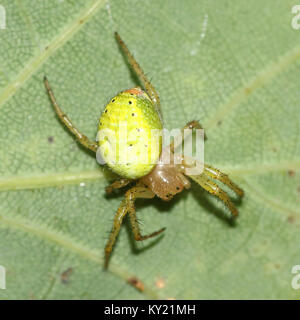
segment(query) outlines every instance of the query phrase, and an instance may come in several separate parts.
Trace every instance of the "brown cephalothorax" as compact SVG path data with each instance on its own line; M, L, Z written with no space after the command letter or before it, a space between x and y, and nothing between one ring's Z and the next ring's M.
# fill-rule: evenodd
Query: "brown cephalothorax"
M150 189L154 194L165 201L169 201L178 193L182 192L184 188L190 188L190 183L188 179L184 176L185 168L183 163L178 164L179 161L174 161L174 157L177 157L170 151L170 145L162 150L161 155L157 164L151 172L147 175L141 178L140 177L140 182ZM167 161L167 163L164 163L165 156L166 152L170 154L170 160L172 161Z

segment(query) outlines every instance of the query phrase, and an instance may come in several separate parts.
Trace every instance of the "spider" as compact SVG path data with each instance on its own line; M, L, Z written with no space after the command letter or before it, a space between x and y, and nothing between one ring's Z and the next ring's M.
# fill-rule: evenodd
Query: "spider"
M162 121L159 95L117 32L115 32L115 37L123 53L145 89L137 87L123 91L110 100L106 106L99 120L99 132L104 129L110 129L116 136L120 131L121 121L125 122L135 133L128 142L117 141L117 147L121 153L125 151L129 153L129 158L126 163L118 163L113 156L115 156L110 139L106 136L98 138L94 142L79 131L59 106L52 90L45 75L44 83L57 116L77 139L79 143L96 154L100 153L101 158L105 160L112 171L121 177L106 188L106 193L110 194L116 189L132 184L131 188L128 189L115 215L112 229L105 248L104 268L107 268L112 249L120 230L124 218L128 212L135 240L140 241L157 236L165 230L164 227L150 234L142 235L138 223L135 208L135 200L139 198L151 199L156 196L165 201L169 201L178 193L190 188L191 184L188 177L192 179L208 192L218 197L229 209L233 217L237 216L238 212L228 195L212 179L219 180L230 188L239 196L243 197L243 190L230 180L228 176L212 166L204 164L202 173L198 175L189 175L186 169L192 165L182 156L175 153L176 145L173 139L168 147L162 148L161 139L156 137L157 147L148 148L152 141L148 131L152 129L162 130ZM187 123L182 129L201 129L199 122L194 120ZM139 161L141 155L146 155L151 151L157 161ZM172 156L167 164L164 160L167 151ZM178 143L182 143L184 139L180 138ZM175 161L179 156L181 161Z

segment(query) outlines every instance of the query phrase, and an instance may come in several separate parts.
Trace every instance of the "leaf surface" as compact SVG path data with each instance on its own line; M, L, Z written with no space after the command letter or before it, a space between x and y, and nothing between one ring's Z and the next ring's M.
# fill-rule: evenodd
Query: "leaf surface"
M6 9L7 27L0 31L0 263L6 269L6 290L0 290L0 299L143 299L148 298L205 299L270 298L299 299L300 291L292 288L292 267L300 263L299 245L300 237L300 119L299 115L300 85L300 32L291 27L293 1L226 1L92 0L56 1L4 0L0 3ZM137 85L113 37L113 30L118 31L160 93L166 128L181 128L188 120L199 119L206 130L205 161L229 174L245 191L245 197L238 207L240 216L234 226L228 222L229 213L222 203L195 186L169 203L163 203L160 199L139 201L137 207L144 234L167 226L163 238L135 243L128 223L124 224L112 255L109 272L102 271L103 251L114 215L123 195L106 198L104 189L108 182L107 171L99 166L91 153L80 147L55 116L43 85L43 75L47 75L60 105L80 130L93 139L96 135L98 118L107 101L120 91ZM146 287L141 293L127 282L132 278L138 278Z

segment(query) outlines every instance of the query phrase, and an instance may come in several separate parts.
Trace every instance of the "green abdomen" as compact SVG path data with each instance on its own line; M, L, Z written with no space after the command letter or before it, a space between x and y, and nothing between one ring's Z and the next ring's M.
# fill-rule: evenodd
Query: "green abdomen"
M162 124L159 115L151 101L145 93L139 94L139 95L128 92L121 92L109 102L102 114L99 122L98 133L98 137L99 151L102 158L113 171L123 177L131 179L137 179L149 173L153 168L161 153L162 141L161 136Z

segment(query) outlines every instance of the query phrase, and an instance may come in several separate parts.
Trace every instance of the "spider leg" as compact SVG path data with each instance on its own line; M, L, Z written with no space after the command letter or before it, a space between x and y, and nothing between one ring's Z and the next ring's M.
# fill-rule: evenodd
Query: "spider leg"
M170 150L173 154L174 152L174 150L183 142L184 138L187 138L187 136L184 137L184 130L187 129L191 129L189 133L190 135L192 131L192 129L203 129L203 128L197 120L193 120L189 122L181 129L181 134L173 140L170 144ZM206 136L203 137L206 139Z
M117 32L115 32L115 36L123 52L127 58L129 63L139 78L143 85L146 90L146 91L153 103L156 107L160 115L161 115L160 99L158 94L156 90L149 80L136 60L130 52L126 45Z
M109 239L105 247L105 259L104 268L107 269L110 255L114 244L117 237L119 233L122 222L127 212L127 206L125 198L121 203L114 218L113 227L110 234Z
M202 174L197 176L195 175L188 176L196 182L204 189L210 193L216 196L222 201L225 203L225 204L229 209L234 217L238 217L238 212L231 200L229 198L226 192L225 192L215 183L208 178L205 174Z
M208 176L212 178L216 179L220 181L226 185L230 188L237 194L238 194L241 198L244 194L243 190L238 187L234 182L232 182L228 176L217 169L212 167L212 166L204 164L204 173Z
M131 182L131 180L123 178L120 179L113 182L113 183L106 187L106 193L109 194L113 192L113 190L121 188L127 185Z
M138 223L135 209L134 204L135 199L140 198L152 198L156 195L146 187L137 186L132 188L126 192L126 199L128 212L130 217L130 221L132 228L134 234L135 240L140 241L153 237L158 235L166 229L164 228L147 235L141 235Z
M97 142L92 141L88 139L88 137L84 135L75 127L71 121L59 106L57 102L53 92L47 79L45 75L44 79L44 83L52 103L55 111L57 115L62 122L77 139L83 146L95 152L96 152L98 147Z
M110 255L114 244L119 232L124 218L128 211L130 216L130 220L135 239L138 240L144 240L155 236L159 234L165 230L164 228L145 236L141 236L136 215L134 206L134 202L136 198L152 198L156 195L147 188L139 186L135 186L126 192L125 199L121 203L114 218L113 228L110 234L109 239L105 247L105 261L104 268L107 269Z

